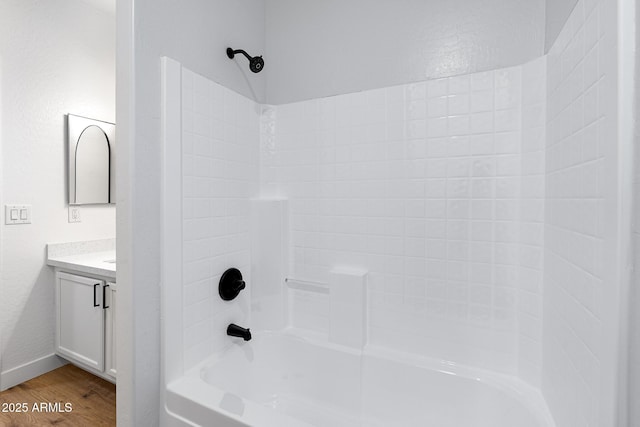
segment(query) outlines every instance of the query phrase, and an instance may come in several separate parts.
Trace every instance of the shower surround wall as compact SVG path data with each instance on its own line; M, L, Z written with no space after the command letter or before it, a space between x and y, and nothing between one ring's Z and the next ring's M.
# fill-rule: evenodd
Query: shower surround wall
M522 124L521 156L520 233L518 316L518 371L520 378L539 388L541 380L542 348L542 311L544 224L545 195L545 152L547 111L546 110L547 60L546 56L523 67Z
M250 200L259 194L259 168L260 106L253 101L182 67L182 159L183 187L182 191L183 275L183 361L185 370L231 343L226 335L226 326L231 323L249 326L251 285L231 302L223 301L218 294L218 283L223 272L232 266L240 269L247 283L251 284L250 242Z
M617 263L624 256L619 247L620 202L618 198L621 170L618 162L617 107L617 45L616 2L586 0L579 1L548 55L546 178L545 245L543 356L543 392L559 426L615 426L618 345L621 279L615 275L622 270Z
M217 280L226 267L238 266L250 276L249 199L260 196L290 200L291 262L288 277L327 284L333 269L350 266L367 271L367 344L483 367L513 375L541 388L559 425L613 425L618 279L615 274L618 239L617 177L615 13L602 2L580 1L547 57L516 67L275 106L257 104L188 70L182 70L183 242L183 366L185 370L230 343L223 332L229 322L250 325L250 290L243 292L237 304L226 304L217 299ZM330 307L326 294L289 289L289 320L292 327L328 334Z
M290 277L327 283L331 268L345 266L368 270L368 343L515 374L519 374L537 385L540 373L542 233L544 185L544 125L545 61L541 59L524 66L331 97L267 108L262 145L262 192L269 196L290 198L293 248ZM328 296L291 290L291 325L326 333L330 322Z
M224 332L229 323L251 326L250 309L251 285L233 303L219 300L216 287L221 274L232 265L241 269L250 285L250 199L260 197L289 199L292 235L290 277L327 283L332 269L349 266L368 271L368 340L370 344L483 367L519 376L538 385L541 366L541 304L544 186L545 58L523 66L278 106L262 106L185 68L181 68L182 239L183 243L182 368L184 372L211 354L223 350L230 342ZM330 308L327 295L290 289L289 310L291 326L328 333Z

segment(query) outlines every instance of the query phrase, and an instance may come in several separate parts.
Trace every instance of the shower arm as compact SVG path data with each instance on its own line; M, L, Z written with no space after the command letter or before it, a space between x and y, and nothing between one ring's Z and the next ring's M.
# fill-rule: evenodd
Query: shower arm
M234 50L231 48L227 48L227 56L231 59L233 59L235 55L235 54L239 53L243 54L250 62L253 59L247 52L241 49Z

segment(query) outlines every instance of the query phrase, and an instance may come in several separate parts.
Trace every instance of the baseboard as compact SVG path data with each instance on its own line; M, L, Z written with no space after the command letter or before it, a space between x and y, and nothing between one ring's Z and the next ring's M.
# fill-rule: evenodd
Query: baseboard
M8 370L0 373L0 391L3 391L9 388L51 371L68 363L68 362L54 354L51 354Z

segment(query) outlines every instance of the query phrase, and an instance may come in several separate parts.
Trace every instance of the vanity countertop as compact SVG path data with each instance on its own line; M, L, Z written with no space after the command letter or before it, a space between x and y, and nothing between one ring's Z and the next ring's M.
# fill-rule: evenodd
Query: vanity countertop
M47 245L47 264L51 266L57 267L68 271L95 276L101 276L115 280L116 276L116 262L115 239L106 239L93 241L50 244Z

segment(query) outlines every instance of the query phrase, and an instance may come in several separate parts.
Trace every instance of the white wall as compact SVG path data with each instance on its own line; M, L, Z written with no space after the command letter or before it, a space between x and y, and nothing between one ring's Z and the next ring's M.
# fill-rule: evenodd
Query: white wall
M65 114L72 113L109 121L115 120L115 17L77 0L68 0L53 2L29 0L6 0L0 4L0 31L2 129L2 202L32 204L33 223L29 225L5 226L2 207L2 266L0 296L0 327L2 331L2 372L53 353L54 331L54 279L52 269L45 265L46 243L115 237L115 207L82 207L82 223L69 224L67 210Z
M629 425L640 425L640 406L632 403L640 400L640 312L637 308L640 304L640 150L635 146L633 159L634 165L634 174L633 185L634 201L632 222L633 226L633 234L632 234L634 253L633 265L634 271L631 282L629 304L629 331L629 391L628 402L633 402L628 405L629 411ZM640 140L640 78L636 72L634 78L634 136L636 143ZM640 7L636 6L635 15L635 64L635 70L640 70L640 32Z
M444 0L358 1L267 0L266 15L267 42L264 71L267 75L267 101L274 105L401 84L522 64L542 55L544 46L544 0Z
M241 55L231 61L226 55L226 47L245 49L250 55L263 55L265 50L265 12L263 0L243 0L230 3L222 0L210 1L203 0L184 2L163 0L136 2L137 21L136 26L137 33L144 42L138 45L140 53L148 55L152 53L179 59L183 66L258 102L265 101L265 73L254 74L248 69L248 61ZM154 73L159 75L157 62L154 66ZM152 60L151 55L143 59Z
M580 0L549 53L548 64L545 242L543 360L542 390L558 425L574 425L598 427L616 425L616 400L619 360L618 348L622 314L620 300L624 285L621 276L626 255L621 245L627 232L623 227L621 207L623 202L618 198L623 184L618 178L624 176L619 159L617 94L618 90L617 40L618 34L616 2Z
M634 258L633 262L634 270L629 302L630 306L629 317L630 324L629 361L629 402L637 402L640 397L640 313L637 309L640 303L640 166L640 150L636 150L634 160L635 165L634 188L634 207L633 232ZM640 422L640 407L636 404L629 404L630 425L638 425ZM637 117L635 128L636 129L635 136L636 142L640 137L640 117ZM636 88L636 106L640 100L638 96L640 93ZM638 111L636 107L636 116L638 116Z
M545 21L546 25L545 38L545 52L549 51L553 45L578 1L579 0L546 0L545 5Z
M118 0L118 124L117 135L120 149L118 153L118 239L117 243L119 295L118 327L123 344L118 350L118 368L123 374L118 386L118 423L123 425L154 426L159 424L160 378L160 225L161 217L160 96L160 56L170 56L195 72L253 99L264 100L264 74L255 75L249 71L245 58L239 58L237 63L228 59L225 52L226 47L243 48L254 55L264 51L264 6L262 0L218 1L202 0L185 2L145 0Z

